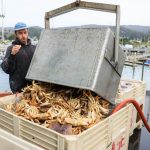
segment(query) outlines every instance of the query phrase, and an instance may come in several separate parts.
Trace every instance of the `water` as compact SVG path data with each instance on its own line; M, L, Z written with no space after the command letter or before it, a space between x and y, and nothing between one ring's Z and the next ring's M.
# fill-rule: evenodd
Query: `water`
M0 91L10 91L9 82L9 78L8 74L4 73L0 67Z
M143 127L142 130L136 130L135 132L130 139L129 146L128 150L148 150L150 149L150 145L149 143L150 139L150 135L147 130ZM135 68L129 66L125 66L123 70L122 77L122 78L126 79L130 79L141 80L142 70L142 66L140 65ZM1 68L0 69L0 91L10 91L9 84L9 76L3 72ZM150 71L150 67L146 66L144 68L144 76L143 80L147 83L147 90L150 91ZM148 105L150 101L150 93L149 91L149 95L146 98L145 112L145 116L147 115L147 111L150 111L149 109L149 105ZM150 121L149 122L150 124Z
M138 66L134 68L129 66L124 66L123 73L122 74L122 78L129 79L141 80L142 76L142 65L138 65ZM147 85L147 90L150 91L150 67L146 66L144 66L144 72L143 81L145 81Z

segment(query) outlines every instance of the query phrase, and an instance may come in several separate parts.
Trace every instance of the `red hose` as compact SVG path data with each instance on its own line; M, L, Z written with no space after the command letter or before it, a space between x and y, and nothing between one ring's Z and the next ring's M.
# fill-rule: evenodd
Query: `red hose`
M10 92L0 92L0 97L9 96L7 95L12 95L12 93Z
M112 112L111 114L113 114L118 111L127 104L130 103L132 103L136 109L142 120L145 126L150 133L150 126L149 126L147 121L139 105L136 100L132 99L126 99L124 100L117 106L116 107Z

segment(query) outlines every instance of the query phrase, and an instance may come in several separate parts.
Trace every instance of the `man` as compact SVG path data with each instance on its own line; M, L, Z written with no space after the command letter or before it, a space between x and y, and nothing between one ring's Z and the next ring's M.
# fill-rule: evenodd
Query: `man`
M30 84L30 81L26 80L25 77L27 73L32 57L35 50L35 46L31 44L31 40L28 37L28 28L25 23L20 22L16 24L14 28L16 38L15 41L12 42L12 45L7 48L6 54L3 61L1 65L2 68L5 73L9 74L9 81L10 87L13 93L20 92L21 92L21 89L25 87L28 84Z

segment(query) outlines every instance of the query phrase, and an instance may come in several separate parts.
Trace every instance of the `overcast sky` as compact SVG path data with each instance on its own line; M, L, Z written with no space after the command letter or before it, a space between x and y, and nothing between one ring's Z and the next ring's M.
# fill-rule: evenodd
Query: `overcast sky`
M5 15L4 26L11 27L9 26L13 27L15 23L20 21L24 22L29 26L39 26L44 27L44 18L45 12L49 11L74 1L75 0L3 0L5 11ZM112 4L119 4L121 8L121 25L141 25L150 26L150 0L88 0L86 1L97 2ZM99 24L97 25L103 24L114 25L115 23L115 15L108 13L94 11L88 10L78 10L52 19L51 23L52 27L67 26L79 25L88 24ZM1 3L2 0L0 0ZM0 12L1 14L1 9Z

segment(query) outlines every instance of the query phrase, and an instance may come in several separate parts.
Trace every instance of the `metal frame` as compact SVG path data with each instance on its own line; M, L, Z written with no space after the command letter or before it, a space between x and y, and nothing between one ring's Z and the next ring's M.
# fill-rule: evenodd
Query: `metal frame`
M45 13L45 27L46 29L50 29L50 18L54 18L55 17L72 11L78 9L87 9L101 11L112 13L115 13L116 15L116 27L115 44L115 60L114 58L115 62L115 66L117 65L118 61L118 56L119 44L119 40L120 24L120 6L118 5L106 4L102 3L98 3L82 1L77 0L77 1L64 6L59 8Z

